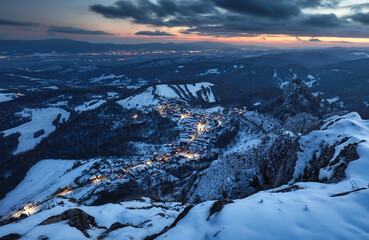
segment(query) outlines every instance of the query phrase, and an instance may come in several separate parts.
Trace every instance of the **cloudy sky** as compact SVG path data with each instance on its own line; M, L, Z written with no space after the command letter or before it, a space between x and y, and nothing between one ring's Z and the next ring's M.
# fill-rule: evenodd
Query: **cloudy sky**
M326 46L330 45L369 46L369 0L61 0L0 0L0 39L29 39L66 38L96 42L134 43L143 42L177 42L209 40L243 44L252 44L278 46Z

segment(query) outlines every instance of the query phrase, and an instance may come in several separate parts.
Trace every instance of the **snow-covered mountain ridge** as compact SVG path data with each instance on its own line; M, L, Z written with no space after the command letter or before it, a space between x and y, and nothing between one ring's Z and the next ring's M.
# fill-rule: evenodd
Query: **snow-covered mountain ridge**
M161 84L149 87L143 92L125 99L118 101L119 104L126 108L137 108L159 104L160 98L173 99L185 101L190 102L199 102L214 103L220 100L214 93L212 87L216 86L212 83L206 82L199 82L201 83L189 84L180 84L176 85L168 84Z
M69 192L64 187L74 186L73 180L100 159L88 161L80 166L73 167L74 161L58 160L61 168L55 168L55 172L44 173L50 164L57 166L55 160L42 161L32 168L25 180L0 203L2 209L8 209L11 203L19 202L20 207L30 200L41 201L60 189L65 189L62 193L35 208L28 208L29 218L0 227L0 235L15 233L21 234L23 240L44 235L54 240L63 238L63 232L70 228L70 239L87 239L87 237L70 225L67 220L43 226L36 225L51 216L59 214L69 209L77 208L94 217L98 224L113 229L106 234L106 239L114 239L120 236L130 236L134 239L143 239L151 235L156 237L151 239L206 239L210 237L216 239L242 239L245 235L252 239L273 239L277 236L286 239L367 239L369 235L367 201L369 197L368 187L369 179L367 172L369 168L369 121L361 119L357 112L328 118L319 129L301 136L298 141L299 149L293 175L290 184L257 193L243 199L228 201L208 201L195 205L191 210L187 209L176 222L175 224L163 231L165 226L169 226L179 213L183 211L185 206L173 209L172 220L156 219L146 223L139 222L140 216L128 214L132 220L135 227L125 226L126 220L120 219L120 215L114 214L117 218L104 213L122 207L134 204L126 201L116 205L109 204L95 207L79 206L70 202L69 198L82 199L87 189L82 191L77 190ZM91 239L97 239L105 230L92 225L86 231ZM348 146L355 146L358 158L349 159ZM139 209L154 209L158 204L146 201L146 207L133 207ZM321 153L327 153L327 149L334 149L323 162ZM110 226L117 220L123 227L115 229ZM142 231L135 231L142 228L151 230L142 235ZM96 184L111 184L104 179ZM104 218L109 218L109 223L102 224ZM318 178L311 174L313 166ZM295 134L291 132L284 136L291 137ZM173 206L180 205L167 202ZM45 185L44 181L52 184ZM130 207L127 211L133 211ZM136 214L140 214L137 209Z

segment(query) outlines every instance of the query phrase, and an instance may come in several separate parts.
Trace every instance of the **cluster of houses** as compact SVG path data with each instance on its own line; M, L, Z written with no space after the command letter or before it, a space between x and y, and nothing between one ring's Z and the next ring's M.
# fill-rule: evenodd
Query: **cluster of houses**
M110 161L100 162L99 167L90 171L86 184L90 185L94 188L98 188L105 185L139 179L140 175L146 173L153 174L161 170L162 167L168 164L174 164L181 165L189 161L198 160L209 151L213 143L217 140L220 128L228 124L232 114L240 114L245 111L238 109L230 109L226 111L219 107L209 110L199 107L190 106L188 103L177 101L173 99L167 99L157 105L142 109L140 111L149 113L154 109L160 114L177 122L177 127L180 132L179 137L176 142L164 145L159 152L153 152L141 157L138 156L127 166L127 159L120 161ZM133 114L131 118L139 118L139 114Z

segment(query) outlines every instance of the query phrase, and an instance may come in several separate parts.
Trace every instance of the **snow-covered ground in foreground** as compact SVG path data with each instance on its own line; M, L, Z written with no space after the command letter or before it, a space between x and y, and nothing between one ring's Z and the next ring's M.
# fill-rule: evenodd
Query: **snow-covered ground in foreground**
M291 182L295 188L286 185L278 188L260 192L225 205L221 210L209 216L214 201L207 201L194 206L184 218L179 221L175 227L155 239L174 239L178 240L199 239L297 239L353 239L364 240L369 239L369 173L369 120L362 120L356 112L342 116L334 116L326 120L321 128L301 137L299 143L301 151L298 155L294 176L297 180L315 153L318 158L324 146L335 146L335 153L330 162L334 161L341 150L350 144L357 143L357 151L359 158L349 163L345 172L347 178L339 183L331 184L312 182ZM64 199L55 198L51 200L50 209L45 209L23 220L0 227L0 237L10 233L24 234L22 239L36 239L41 235L54 239L85 239L81 232L63 222L42 226L37 225L50 216L59 214L70 208L79 208L96 218L97 225L108 227L115 222L126 223L130 222L134 225L142 226L142 228L124 227L111 232L105 239L143 239L147 236L159 232L172 223L185 206L170 202L162 203L154 203L149 200L125 202L100 206L78 206ZM85 164L68 172L75 161L57 160L44 160L33 166L21 184L0 202L0 214L6 214L13 204L23 206L30 200L41 200L48 197L59 188L73 183L73 179L86 169ZM322 177L329 177L337 163L319 170ZM93 228L88 231L92 239L96 239L105 229ZM250 119L255 114L245 113L244 115ZM64 206L55 204L64 200ZM93 164L93 160L87 164Z
M32 167L28 172L24 180L12 191L7 194L5 198L0 201L0 215L7 215L11 209L17 210L21 207L25 206L28 201L43 201L52 195L58 189L70 185L77 176L80 176L85 168L80 168L67 174L65 174L67 170L71 169L75 161L69 160L43 160ZM95 162L93 160L89 166Z
M196 99L211 103L218 101L212 90L214 84L207 82L199 82L201 83L190 84L170 85L166 84L162 84L147 88L144 92L138 94L119 101L117 103L128 109L135 108L140 108L158 104L160 100L156 97L173 98L188 101Z
M347 177L352 179L360 186L368 186L369 180L369 176L368 172L369 168L369 120L362 120L360 116L355 112L351 113L343 116L335 116L327 119L325 124L318 130L312 132L302 137L299 142L301 150L298 154L298 159L295 167L294 178L296 179L301 175L314 153L318 158L321 153L321 149L325 146L331 146L335 143L340 143L335 148L335 154L331 160L331 162L335 160L341 150L350 144L358 143L357 150L360 158L350 163L346 172ZM339 163L330 166L330 168L320 170L320 178L329 177ZM349 138L343 142L342 140Z
M301 151L299 155L294 174L296 178L301 174L313 154L320 155L320 150L325 146L332 146L337 143L342 143L335 146L335 154L331 160L332 162L344 147L354 143L358 143L357 150L360 158L350 162L346 171L347 179L335 184L328 184L308 182L304 183L295 183L300 189L287 192L275 192L290 186L284 186L274 189L257 193L251 196L226 205L220 212L216 213L207 220L213 202L205 202L194 207L185 218L178 223L176 227L156 239L159 239L279 239L369 239L369 191L368 187L369 179L369 121L361 119L357 113L351 113L344 116L336 116L326 120L322 128L302 137L300 141ZM336 165L332 164L327 168L320 169L320 177L329 177ZM350 138L346 141L341 141L347 137ZM341 193L345 193L340 196L333 196ZM358 186L353 186L352 181Z
M87 231L91 238L86 237L78 229L69 226L66 221L43 226L37 225L49 217L60 214L69 209L74 208L78 208L95 218L97 225L108 228L114 223L118 222L124 224L128 224L132 225L115 230L109 233L104 239L143 239L147 236L161 231L166 226L171 224L185 206L179 203L161 203L151 202L150 199L144 198L142 201L133 201L114 204L108 204L100 206L80 206L63 199L55 199L55 204L62 201L65 203L61 206L59 205L53 208L40 212L25 219L19 222L0 227L0 237L12 233L18 233L23 235L22 239L39 239L39 236L45 236L49 239L66 239L71 240L78 239L95 239L106 231L105 229L93 227Z
M83 104L75 107L74 110L78 112L80 112L89 111L97 108L106 103L106 100L92 100L87 102L86 102Z
M225 205L221 211L213 215L207 220L213 202L205 202L194 207L185 218L180 221L177 226L156 239L174 239L178 240L197 239L309 239L369 239L369 211L368 207L369 191L365 190L339 197L331 197L331 195L347 190L351 190L350 182L346 181L338 185L331 185L316 183L300 183L299 186L305 188L293 192L279 193L273 193L269 191L260 192L242 200L236 200L231 204Z
M16 154L30 150L40 143L42 139L46 137L57 128L51 123L59 116L57 115L61 114L60 122L68 120L70 113L63 109L59 108L42 108L40 109L24 109L20 114L24 117L30 116L32 120L19 126L3 131L5 137L18 132L22 135L18 139L19 142L17 148L13 154ZM44 130L43 134L35 138L34 134L40 130Z

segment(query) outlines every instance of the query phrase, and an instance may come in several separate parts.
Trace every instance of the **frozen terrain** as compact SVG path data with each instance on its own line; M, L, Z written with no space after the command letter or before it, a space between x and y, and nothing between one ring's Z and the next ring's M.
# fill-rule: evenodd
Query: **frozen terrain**
M214 84L206 82L202 82L194 84L185 84L175 85L163 84L152 87L147 88L144 92L138 94L116 102L126 108L140 108L158 104L160 102L160 98L175 99L186 101L201 101L211 103L218 101L218 99L215 95L212 89Z
M87 233L93 240L103 235L108 239L143 239L150 235L157 234L155 239L244 239L245 235L250 239L286 239L369 239L369 213L367 205L369 176L366 171L369 167L369 121L361 119L357 113L352 113L342 116L334 116L326 119L320 128L304 135L300 138L296 164L290 184L257 193L245 198L231 201L207 201L197 204L190 210L183 210L186 206L174 202L156 203L148 199L95 206L76 205L67 199L71 198L82 199L84 195L94 189L85 185L81 188L56 194L57 190L68 186L75 187L74 179L79 176L83 176L88 168L101 159L92 159L74 167L76 161L64 160L44 160L34 166L20 185L6 196L0 203L1 214L5 216L9 213L8 209L12 209L14 215L19 208L30 202L45 202L37 207L24 211L30 215L28 218L0 227L0 236L15 233L21 234L23 239L33 239L43 236L53 239L61 239L66 236L64 232L68 232L68 239L84 239ZM246 131L239 134L237 140L240 144L231 146L219 160L213 162L207 173L211 178L201 180L211 183L211 179L215 181L213 185L227 186L228 179L223 176L232 176L232 163L227 163L227 158L234 153L246 153L251 149L259 146L263 133L258 130L245 125ZM40 226L38 223L74 207L95 218L97 225L91 225L84 233L73 227L67 220ZM241 116L254 123L263 123L262 127L266 131L271 131L278 123L252 112L246 112ZM318 169L320 182L302 182L301 179L312 166L323 159L327 165L321 165ZM358 158L350 158L349 149L352 145L356 147ZM285 136L295 138L294 132L284 131ZM119 228L111 227L114 222L119 222ZM332 154L327 154L327 148L333 148ZM182 212L181 217L172 224L174 220ZM339 173L343 168L345 177ZM208 199L213 197L210 189ZM328 183L334 179L336 183ZM91 183L92 187L99 183Z
M42 139L46 137L57 128L53 125L53 121L60 115L60 122L68 120L70 113L63 109L59 108L42 108L40 109L25 109L19 114L23 117L30 117L31 121L14 128L8 129L4 131L5 137L15 133L20 133L20 137L18 139L19 143L16 150L15 149L14 154L18 154L29 150L34 148L38 144L40 143ZM34 134L41 131L39 136Z

